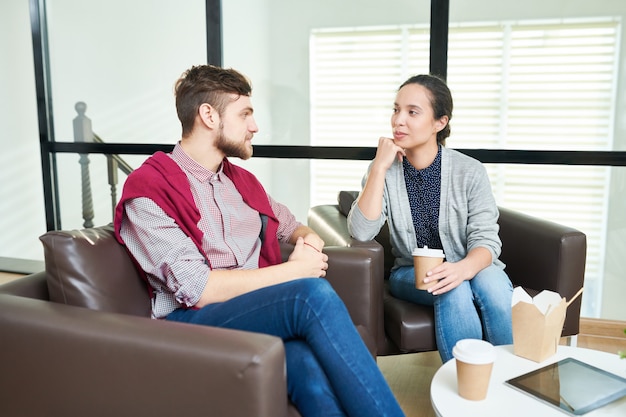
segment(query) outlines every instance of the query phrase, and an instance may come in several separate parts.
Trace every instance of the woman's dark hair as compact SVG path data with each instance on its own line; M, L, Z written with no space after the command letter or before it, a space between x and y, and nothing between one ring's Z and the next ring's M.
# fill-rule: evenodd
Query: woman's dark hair
M449 123L452 117L453 101L451 93L445 81L440 77L432 75L421 74L411 77L402 84L399 89L409 84L418 84L424 87L429 91L430 101L433 111L436 120L444 116L448 116L448 124L442 130L437 133L437 142L445 147L446 138L450 136L451 131Z
M191 133L199 107L205 102L215 108L218 114L222 115L228 103L232 100L230 95L234 94L238 96L251 96L252 87L248 79L238 72L232 69L226 69L211 65L200 65L191 68L184 72L175 85L176 107L178 116L182 126L182 136L186 137Z

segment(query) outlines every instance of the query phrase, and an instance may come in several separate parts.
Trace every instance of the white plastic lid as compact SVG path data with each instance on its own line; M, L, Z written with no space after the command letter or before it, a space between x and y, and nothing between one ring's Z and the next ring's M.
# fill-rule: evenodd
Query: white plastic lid
M443 250L439 249L431 249L426 246L422 247L424 248L417 248L413 249L412 254L412 256L436 257L440 258L444 258L444 254Z
M484 364L491 363L495 360L496 352L494 346L490 343L486 341L478 339L465 339L458 341L453 349L453 356L460 361L470 364Z

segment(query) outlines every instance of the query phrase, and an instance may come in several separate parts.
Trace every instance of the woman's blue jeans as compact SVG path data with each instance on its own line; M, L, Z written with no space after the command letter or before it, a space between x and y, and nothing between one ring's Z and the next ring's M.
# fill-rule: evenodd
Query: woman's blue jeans
M326 280L317 278L305 278L253 291L224 302L211 304L199 309L177 309L166 318L170 320L263 333L281 337L285 343L288 392L291 400L303 416L359 416L400 416L404 415L371 354L370 354L351 320L345 305Z
M401 267L392 271L389 279L390 283L390 292L394 297L419 304L434 306L436 342L441 358L444 363L453 358L452 350L457 341L467 338L485 339L495 345L512 344L512 324L511 305L513 288L509 278L501 268L492 265L480 271L473 279L464 282L449 292L438 295L433 295L427 291L416 289L414 270L412 266Z

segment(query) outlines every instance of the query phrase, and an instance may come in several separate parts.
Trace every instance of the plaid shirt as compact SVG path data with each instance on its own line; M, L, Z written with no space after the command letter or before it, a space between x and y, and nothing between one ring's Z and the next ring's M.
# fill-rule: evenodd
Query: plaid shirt
M148 198L135 198L126 203L120 232L128 249L146 273L148 280L154 291L152 303L152 317L163 318L176 309L184 306L191 307L198 302L207 281L210 277L210 268L194 243L158 205ZM204 168L188 156L178 144L170 155L187 175L194 200L201 214L201 219L197 226L203 231L202 248L214 269L257 269L261 244L260 238L261 224L260 214L246 204L230 179L220 170L215 173ZM275 201L268 195L272 209L279 221L277 235L278 241L287 241L300 224L285 206Z

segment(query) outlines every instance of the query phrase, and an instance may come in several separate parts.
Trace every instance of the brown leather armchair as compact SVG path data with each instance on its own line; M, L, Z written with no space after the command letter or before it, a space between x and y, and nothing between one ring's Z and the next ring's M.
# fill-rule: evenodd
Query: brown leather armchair
M115 416L132 415L169 416L182 414L250 417L300 416L288 400L286 390L284 348L281 339L269 335L149 319L150 301L146 287L124 249L114 238L110 226L81 230L48 232L40 238L44 245L46 271L15 280L0 287L0 416ZM353 320L374 356L376 347L372 336L379 312L368 307L382 296L373 282L372 253L364 248L328 247L323 250L329 255L328 279L345 302ZM282 246L284 256L291 252L288 244Z
M500 208L500 236L503 244L500 258L506 265L506 271L515 286L523 286L532 296L545 289L557 292L569 301L583 285L586 253L586 235L572 228L526 215L506 208ZM373 307L383 312L376 328L377 355L383 355L436 350L433 309L394 298L387 289L386 281L394 261L389 241L389 234L386 224L374 241L363 242L353 239L348 232L346 217L354 200L358 195L358 191L343 191L339 193L337 205L322 205L311 208L308 217L308 225L317 232L328 245L350 247L369 248L378 263L378 284L383 295ZM562 336L572 336L578 334L581 303L579 296L568 308Z

